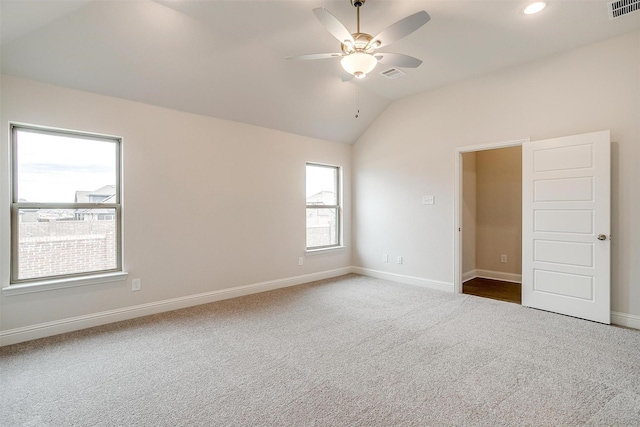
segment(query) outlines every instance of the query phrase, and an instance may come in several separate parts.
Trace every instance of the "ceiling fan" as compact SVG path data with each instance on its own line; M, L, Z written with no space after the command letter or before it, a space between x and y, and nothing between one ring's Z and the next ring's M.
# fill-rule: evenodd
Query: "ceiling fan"
M417 12L396 22L378 34L374 38L369 34L360 31L360 7L364 5L366 0L350 0L351 4L357 9L357 29L355 33L350 33L342 23L326 9L321 7L313 9L313 13L323 25L341 44L341 53L330 53L310 54L285 57L290 60L303 60L337 58L341 58L341 65L348 74L343 80L349 80L353 77L363 78L374 69L378 62L393 66L408 68L417 68L423 61L405 54L376 52L378 49L394 42L412 33L429 21L430 17L426 11Z

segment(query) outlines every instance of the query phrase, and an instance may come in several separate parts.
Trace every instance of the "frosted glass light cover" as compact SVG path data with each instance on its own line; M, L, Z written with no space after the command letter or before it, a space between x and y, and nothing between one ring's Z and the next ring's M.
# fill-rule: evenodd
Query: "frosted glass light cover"
M369 54L357 52L346 56L342 58L341 63L344 70L353 75L360 74L367 74L373 70L377 64L376 58Z

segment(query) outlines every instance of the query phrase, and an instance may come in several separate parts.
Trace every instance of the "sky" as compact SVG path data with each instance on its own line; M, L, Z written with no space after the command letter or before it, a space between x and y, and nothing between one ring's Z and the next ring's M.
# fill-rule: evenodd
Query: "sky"
M109 185L116 185L116 143L76 137L55 136L18 130L17 167L18 183L17 198L31 202L74 202L76 190L90 191Z
M335 189L335 173L336 169L332 167L318 167L311 165L307 165L306 172L306 197L312 196L323 190L332 191Z

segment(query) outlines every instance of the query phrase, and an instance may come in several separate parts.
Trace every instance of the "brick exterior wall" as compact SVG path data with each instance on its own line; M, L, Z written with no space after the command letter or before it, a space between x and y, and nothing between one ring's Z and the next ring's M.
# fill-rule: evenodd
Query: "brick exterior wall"
M18 279L25 279L112 269L117 267L116 256L116 220L103 220L101 221L58 221L21 223L19 231Z

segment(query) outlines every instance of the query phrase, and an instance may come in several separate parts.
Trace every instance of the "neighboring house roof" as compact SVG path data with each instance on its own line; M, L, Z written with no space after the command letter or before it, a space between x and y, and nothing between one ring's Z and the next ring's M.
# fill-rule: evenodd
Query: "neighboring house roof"
M91 191L76 191L75 200L76 203L113 203L115 198L116 189L115 185L106 185L98 189ZM95 213L110 213L110 209L84 209L76 211L79 213L86 213L90 212Z
M307 197L306 200L307 205L331 205L335 204L336 197L335 192L331 191L321 191L311 196Z
M75 196L75 203L89 203L96 202L96 199L103 197L97 202L104 202L114 197L116 192L115 185L106 185L102 187L92 191L85 191L77 190Z

